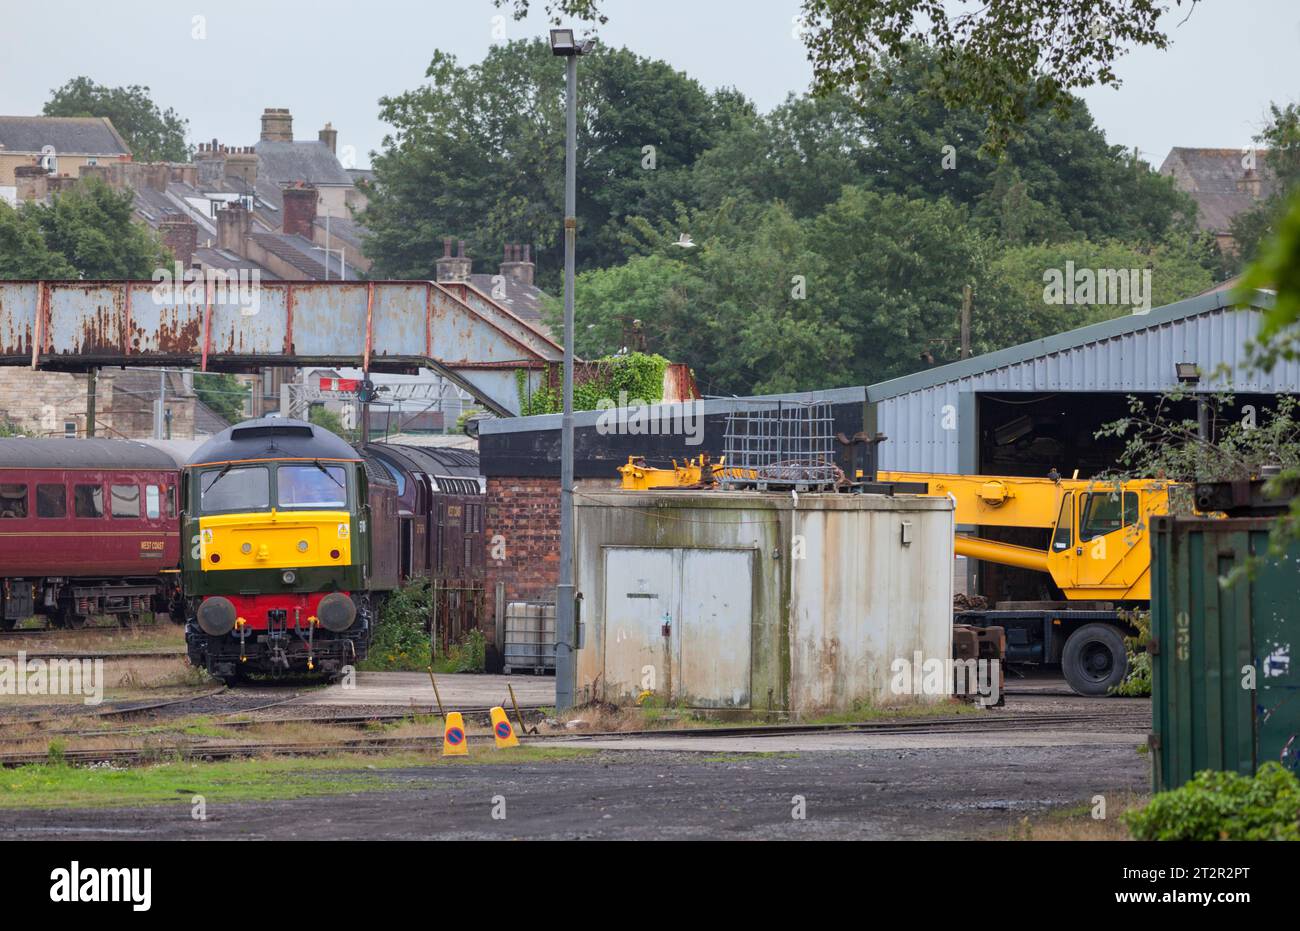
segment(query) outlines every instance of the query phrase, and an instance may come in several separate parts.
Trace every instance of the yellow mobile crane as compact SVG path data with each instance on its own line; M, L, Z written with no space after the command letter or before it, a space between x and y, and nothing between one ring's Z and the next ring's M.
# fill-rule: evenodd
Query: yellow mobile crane
M1007 661L1060 665L1069 684L1081 694L1105 695L1128 671L1123 636L1131 631L1118 610L1146 606L1150 598L1150 519L1168 512L1169 481L1144 479L1118 483L1051 477L976 476L882 471L876 474L879 482L917 483L926 487L926 494L947 496L954 501L956 524L990 527L1039 528L1050 532L1048 548L1043 550L957 533L954 547L956 555L1048 573L1065 597L1063 602L1009 602L987 610L961 610L954 615L954 623L1005 628L1007 639Z

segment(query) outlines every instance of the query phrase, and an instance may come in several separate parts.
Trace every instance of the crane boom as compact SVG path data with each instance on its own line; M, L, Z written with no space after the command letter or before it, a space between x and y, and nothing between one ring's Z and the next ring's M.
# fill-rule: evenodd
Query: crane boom
M1148 601L1150 586L1148 533L1150 517L1168 512L1168 481L1144 479L1121 482L1013 476L992 476L880 471L878 481L924 484L928 494L949 497L954 503L956 523L968 526L1029 528L1051 530L1049 549L1041 550L958 533L954 546L957 555L1049 573L1068 600L1108 599L1118 601Z

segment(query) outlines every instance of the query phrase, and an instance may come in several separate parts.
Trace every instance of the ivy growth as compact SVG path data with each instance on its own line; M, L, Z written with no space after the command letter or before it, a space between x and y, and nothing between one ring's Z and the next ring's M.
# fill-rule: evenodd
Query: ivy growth
M633 401L653 404L663 400L663 381L669 360L659 355L636 352L631 354L606 357L589 363L576 374L574 389L574 410L597 410L602 403L620 405ZM521 416L562 412L563 366L556 366L549 374L545 384L528 392L527 371L516 369L516 380Z

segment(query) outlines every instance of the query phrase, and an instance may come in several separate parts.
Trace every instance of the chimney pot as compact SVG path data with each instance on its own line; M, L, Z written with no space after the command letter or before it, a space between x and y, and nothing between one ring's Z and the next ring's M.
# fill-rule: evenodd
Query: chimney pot
M472 261L465 253L465 242L460 240L458 246L458 255L452 256L452 237L444 237L444 256L435 261L437 282L464 282L468 280L472 270Z

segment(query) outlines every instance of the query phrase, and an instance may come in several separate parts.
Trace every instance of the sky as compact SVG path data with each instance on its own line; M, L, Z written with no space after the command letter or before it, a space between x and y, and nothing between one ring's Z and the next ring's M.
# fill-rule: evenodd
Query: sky
M480 60L493 42L542 35L548 26L541 6L520 23L487 0L220 0L118 0L112 3L45 0L8 4L0 37L0 114L38 114L52 89L81 74L105 85L149 85L156 101L190 119L190 142L217 140L228 145L252 145L260 130L260 112L266 107L289 107L297 138L310 139L329 120L339 132L340 152L363 168L387 131L378 114L378 98L418 87L435 48L452 53L464 64ZM1157 166L1172 146L1246 147L1265 122L1269 101L1300 101L1300 3L1295 0L1201 0L1186 23L1177 8L1163 20L1172 38L1168 50L1136 50L1119 61L1120 89L1094 88L1082 93L1110 142L1133 148ZM604 0L610 22L596 30L602 42L666 61L712 88L735 85L765 111L808 87L812 71L794 25L799 0Z

